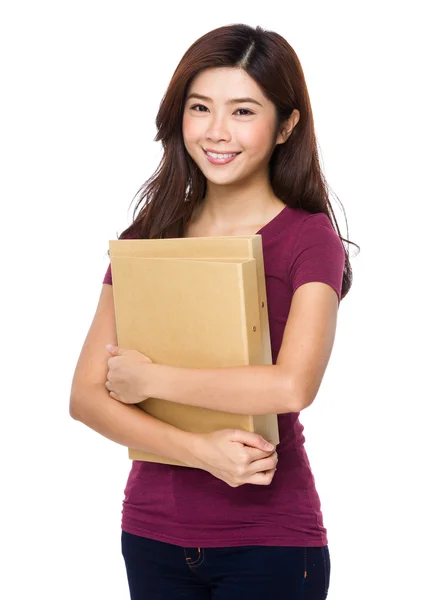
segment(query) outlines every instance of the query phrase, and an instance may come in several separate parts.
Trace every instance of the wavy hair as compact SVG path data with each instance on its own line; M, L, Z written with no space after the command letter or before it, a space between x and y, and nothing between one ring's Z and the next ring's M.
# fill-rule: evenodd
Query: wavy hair
M352 284L352 272L348 251L343 242L359 246L342 237L329 198L328 185L320 167L311 104L301 64L294 50L284 38L275 32L239 23L218 28L205 34L192 44L179 62L160 105L156 119L157 133L155 140L162 143L163 155L155 172L140 188L134 198L139 197L133 215L133 223L120 235L119 239L132 237L145 239L182 237L195 208L204 198L206 191L206 179L185 148L182 133L182 120L187 91L193 80L202 70L221 67L243 68L275 105L277 130L290 116L295 108L300 112L300 119L285 143L276 146L270 160L269 176L274 194L290 207L302 208L311 213L323 212L327 215L344 245L345 259L341 297L345 297Z

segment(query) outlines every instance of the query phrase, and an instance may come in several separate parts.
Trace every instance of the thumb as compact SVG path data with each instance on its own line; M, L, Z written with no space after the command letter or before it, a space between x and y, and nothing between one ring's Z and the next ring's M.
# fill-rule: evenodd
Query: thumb
M266 451L270 451L274 450L274 445L267 441L260 435L252 432L248 432L243 430L236 430L232 437L232 441L237 441L251 447Z

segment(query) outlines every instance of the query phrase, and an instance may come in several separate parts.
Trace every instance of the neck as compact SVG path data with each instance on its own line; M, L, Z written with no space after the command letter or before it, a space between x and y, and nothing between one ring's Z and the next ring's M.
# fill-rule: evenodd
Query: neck
M197 216L202 218L205 223L217 228L230 227L244 227L259 223L265 223L286 204L274 195L270 182L266 179L244 184L240 181L238 185L218 185L207 182L207 191Z

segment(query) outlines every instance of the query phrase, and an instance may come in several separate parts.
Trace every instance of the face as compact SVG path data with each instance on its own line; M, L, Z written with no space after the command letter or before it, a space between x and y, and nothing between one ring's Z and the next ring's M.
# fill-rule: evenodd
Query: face
M184 109L182 129L185 147L209 182L222 185L234 184L259 175L268 177L268 163L276 144L284 141L280 134L275 137L276 119L275 106L264 94L256 82L243 70L236 68L217 68L204 71L194 79L188 91Z

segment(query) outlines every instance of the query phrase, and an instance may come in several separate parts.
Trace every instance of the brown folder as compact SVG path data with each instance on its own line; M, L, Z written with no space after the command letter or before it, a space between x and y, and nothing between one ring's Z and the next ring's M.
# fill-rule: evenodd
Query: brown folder
M147 240L110 240L110 252L118 345L139 350L156 363L179 367L210 368L256 364L271 364L271 353L261 235L240 237L178 238ZM156 398L150 398L138 405L149 414L184 430L203 433L226 428L237 428L258 433L278 444L277 415L241 415L175 403ZM130 448L129 457L134 460L143 460L178 465L183 463Z

